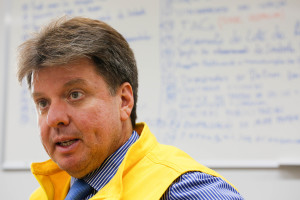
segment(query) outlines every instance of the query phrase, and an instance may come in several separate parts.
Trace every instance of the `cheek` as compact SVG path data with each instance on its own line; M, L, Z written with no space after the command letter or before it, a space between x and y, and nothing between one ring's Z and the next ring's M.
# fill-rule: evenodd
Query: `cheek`
M40 136L39 134L41 142L45 150L50 157L51 154L51 143L50 139L49 132L47 132L47 131L40 128Z
M96 112L92 111L94 112L81 112L81 115L78 115L77 120L73 122L80 133L81 133L87 146L91 146L99 140L98 137L103 137L104 127L104 123L102 120L102 116Z
M87 109L81 110L79 116L77 112L77 120L79 120L82 128L86 129L84 130L91 129L96 129L105 127L105 125L109 122L111 113L108 111L107 106L103 106L97 105L99 106L94 106L90 107Z
M111 118L111 114L103 112L103 110L97 109L93 109L92 111L88 112L82 112L82 114L78 119L77 127L83 135L84 138L87 143L87 145L92 146L96 144L94 143L102 144L106 142L109 138L109 134L114 127L112 123L113 119Z
M101 126L102 121L100 120L102 119L100 114L95 110L88 110L84 111L79 114L77 114L77 123L74 121L77 125L80 130L84 133L85 132L89 132L96 128Z
M38 121L38 125L40 136L41 141L44 143L44 141L45 141L48 134L47 133L47 129L46 124L42 121L44 120L39 119Z
M44 147L48 154L50 149L49 149L51 144L49 143L51 142L50 139L50 129L47 125L46 121L42 118L40 118L38 119L38 123L39 133L40 139Z

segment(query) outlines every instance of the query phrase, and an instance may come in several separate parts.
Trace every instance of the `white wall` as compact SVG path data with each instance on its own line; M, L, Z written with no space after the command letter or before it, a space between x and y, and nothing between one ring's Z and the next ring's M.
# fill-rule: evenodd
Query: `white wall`
M300 192L299 188L300 184L300 167L283 167L276 169L222 169L216 170L220 173L234 183L244 197L248 200L296 200L300 200Z
M294 166L296 167L284 167L272 169L217 169L217 171L231 181L240 191L245 198L251 200L300 200L300 167ZM38 185L34 178L29 171L4 171L1 167L0 172L0 199L28 199L30 194ZM0 159L2 165L3 157L3 150L2 145L4 135L3 132L4 100L3 102L4 92L3 83L4 77L4 53L5 49L3 49L4 37L3 29L4 21L4 0L0 0L0 42L1 46L0 53L0 96L1 94L0 103ZM23 151L16 146L16 151ZM27 147L31 147L29 143Z

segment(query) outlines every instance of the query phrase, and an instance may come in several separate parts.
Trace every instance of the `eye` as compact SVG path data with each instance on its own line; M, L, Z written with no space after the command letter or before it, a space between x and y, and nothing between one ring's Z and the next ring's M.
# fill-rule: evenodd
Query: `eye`
M36 101L36 105L38 110L42 110L46 108L49 104L49 102L45 99L41 99Z
M72 100L76 100L80 99L83 95L84 94L78 91L74 91L70 93L69 98Z

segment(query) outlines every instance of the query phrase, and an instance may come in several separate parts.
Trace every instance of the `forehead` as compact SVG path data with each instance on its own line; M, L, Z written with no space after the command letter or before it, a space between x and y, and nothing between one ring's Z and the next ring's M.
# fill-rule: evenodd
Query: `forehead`
M44 67L32 73L31 82L31 90L32 92L38 88L36 87L53 87L56 85L60 84L64 84L73 80L74 79L88 80L89 82L101 79L102 81L102 78L98 73L95 66L90 60L86 59L81 59L71 63L63 65Z

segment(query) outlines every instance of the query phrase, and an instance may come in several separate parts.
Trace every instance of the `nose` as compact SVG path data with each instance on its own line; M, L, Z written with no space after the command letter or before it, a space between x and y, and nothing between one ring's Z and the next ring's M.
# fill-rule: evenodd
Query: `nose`
M48 110L47 119L48 126L57 128L57 127L61 126L65 126L69 124L69 117L67 113L67 104L66 106L64 102L57 101L59 102L51 102L51 104Z

